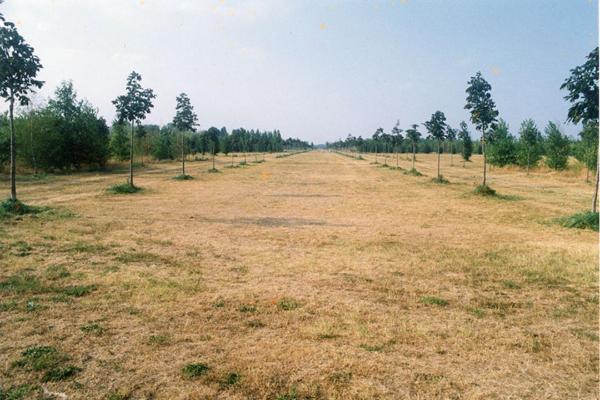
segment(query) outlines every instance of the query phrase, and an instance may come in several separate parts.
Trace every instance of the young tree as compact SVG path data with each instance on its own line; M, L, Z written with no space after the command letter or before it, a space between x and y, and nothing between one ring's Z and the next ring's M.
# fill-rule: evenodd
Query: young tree
M526 165L527 171L528 176L531 165L535 166L541 158L541 151L539 150L541 146L542 140L541 134L535 123L532 119L526 119L521 125L519 132L519 164L522 165Z
M546 140L545 139L546 147L546 164L551 168L557 170L562 170L567 167L569 152L569 138L563 134L555 123L549 122L547 127L545 128Z
M465 109L470 110L471 120L477 129L481 131L481 149L483 156L483 175L482 186L487 186L486 180L487 175L485 147L486 135L487 129L495 127L498 115L495 104L491 97L491 86L482 76L480 72L477 72L476 75L470 78L466 91L467 95Z
M117 114L119 121L126 121L131 124L130 145L130 163L128 183L130 187L134 188L133 175L133 152L134 130L135 124L142 122L153 107L152 99L157 98L152 89L146 89L142 88L140 83L142 79L141 75L134 71L130 73L127 79L125 94L117 97L112 103L115 105Z
M575 124L582 122L585 124L591 124L598 129L599 107L599 50L597 46L587 57L587 61L582 65L578 66L571 70L571 76L564 81L560 88L568 90L568 94L564 98L571 103L568 113L567 120ZM594 193L592 199L592 212L597 212L597 207L600 178L600 168L598 168L600 160L600 146L597 149L597 156L596 175Z
M189 132L196 132L197 118L190 100L186 93L181 93L176 99L176 113L173 120L173 124L177 130L181 131L181 149L182 171L182 176L185 176L185 134Z
M462 150L461 154L463 159L463 167L467 166L466 165L466 161L469 161L473 151L473 143L468 130L467 125L463 120L460 124L460 130L458 133L458 137L462 143Z
M415 171L416 149L416 147L418 143L421 136L421 134L417 129L419 125L417 124L413 124L410 129L406 129L406 138L411 142L412 146L412 170Z
M581 139L577 144L575 154L576 158L586 166L586 182L589 182L589 173L597 168L598 144L599 139L598 134L598 126L593 123L586 123L579 134Z
M508 124L504 120L500 119L496 128L490 132L487 142L488 142L487 151L487 159L489 164L500 167L508 165L515 164L517 160L517 147L515 139L510 133Z
M15 101L24 106L30 102L29 94L43 86L43 81L35 79L42 66L38 57L34 54L34 50L18 32L14 24L1 18L0 23L0 96L8 102L9 110L10 150L10 166L11 202L17 202L16 181L16 142L14 124L14 109Z
M424 125L428 131L429 137L435 140L437 145L437 180L439 181L443 178L440 174L440 147L441 143L446 137L446 118L443 112L437 110L431 117L429 121L425 122Z
M392 132L392 140L394 144L394 150L396 154L396 169L400 168L399 167L399 148L401 145L404 139L402 135L403 130L399 128L399 121L397 121L396 125L393 127Z
M384 132L383 128L379 127L373 135L373 139L375 147L375 164L379 163L378 162L378 142L380 138L380 136L384 134Z
M454 143L456 141L457 135L457 131L448 125L446 131L446 138L449 144L449 149L451 161L451 166L453 166Z

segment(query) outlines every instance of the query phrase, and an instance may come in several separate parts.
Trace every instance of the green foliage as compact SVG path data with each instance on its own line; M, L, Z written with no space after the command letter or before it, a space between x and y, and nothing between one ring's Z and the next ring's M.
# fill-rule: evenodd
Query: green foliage
M156 96L152 89L146 89L142 88L140 83L142 79L141 75L134 71L128 75L126 86L126 93L113 100L119 121L127 121L131 123L140 123L150 111L153 107L152 101Z
M545 142L546 158L546 165L551 168L557 170L564 170L567 166L569 154L569 138L563 134L555 123L549 122L547 127L545 129L546 138Z
M590 170L595 170L597 166L598 144L598 127L597 123L588 123L584 125L583 130L579 133L580 139L575 145L575 149L574 153L576 158L586 166Z
M109 187L108 192L114 194L129 194L136 193L142 190L142 188L132 185L128 183L122 183L120 184L116 184Z
M190 180L195 179L190 175L185 174L181 174L174 177L172 178L175 180Z
M438 142L442 141L446 139L446 118L443 112L437 110L431 117L429 121L425 122L424 125L427 129L430 137Z
M57 367L68 359L67 355L50 346L30 346L23 351L19 360L15 361L13 365L17 367L35 371L49 370Z
M203 375L207 373L210 369L208 365L204 363L190 363L192 364L188 364L183 367L182 371L184 375L185 376L189 378L195 378Z
M110 135L110 149L111 153L117 160L122 161L127 160L130 156L130 140L126 131L126 126L123 122L115 121L113 123Z
M189 98L186 93L181 93L176 99L176 114L173 120L173 124L175 128L182 132L191 132L195 131L195 126L197 126L197 116L194 111L193 107Z
M469 161L472 155L473 151L473 143L466 124L463 120L460 124L460 129L458 133L458 137L461 142L461 155L464 161Z
M424 175L417 170L415 169L411 169L409 170L404 172L404 174L408 175L417 176L422 176Z
M501 119L496 127L489 136L487 150L487 160L489 164L501 167L508 165L516 164L517 159L517 146L515 138L510 134L508 125L505 121Z
M285 311L293 310L299 307L299 303L294 299L292 298L287 297L280 299L277 304L278 308Z
M52 368L45 372L44 376L41 378L45 382L56 381L60 381L68 379L74 376L83 369L72 365L62 367Z
M9 198L5 200L0 203L0 218L3 217L28 214L36 214L41 212L47 210L46 208L26 205L22 202L18 200L13 200Z
M568 120L574 123L585 122L598 121L599 109L599 91L598 87L599 71L599 51L597 46L593 51L588 54L586 62L582 65L571 69L571 76L564 81L560 88L568 90L568 94L564 98L571 103L568 113Z
M494 128L496 120L498 116L498 112L495 104L491 97L491 86L482 76L481 72L477 72L475 76L471 77L468 82L468 86L466 90L467 96L465 109L470 111L472 124L475 124L476 128L482 132L487 132L488 128Z
M228 386L232 386L236 384L240 381L241 377L241 375L235 372L229 372L225 377L223 381L224 385Z
M87 323L89 324L82 325L80 328L82 332L95 335L98 336L102 335L105 331L105 328L100 325L97 323Z
M440 175L432 179L432 182L439 184L447 184L451 183L442 175Z
M543 150L543 138L535 123L532 119L528 119L523 121L520 128L519 133L517 160L518 164L523 167L535 167L542 158Z
M588 229L596 231L599 231L599 212L583 212L558 219L559 224L569 228Z
M26 398L30 393L34 392L37 388L36 386L29 384L22 384L24 385L12 386L5 390L0 386L0 400L18 400Z

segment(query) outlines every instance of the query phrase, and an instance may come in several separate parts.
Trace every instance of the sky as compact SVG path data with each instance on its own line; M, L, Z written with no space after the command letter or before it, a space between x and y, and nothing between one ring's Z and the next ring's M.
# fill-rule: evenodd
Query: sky
M189 95L197 113L201 130L211 126L268 130L279 129L284 137L298 137L318 144L352 135L371 136L379 126L389 132L398 120L401 128L427 120L437 109L445 113L451 126L470 117L464 108L466 82L479 70L492 86L492 96L514 135L523 119L533 118L541 128L549 121L565 123L568 106L559 87L574 66L584 63L586 55L598 45L598 0L223 0L5 0L0 9L7 19L16 23L21 34L34 48L44 67L39 76L46 83L36 96L37 103L49 97L62 80L72 80L80 97L88 99L110 123L116 114L111 100L123 93L127 76L133 69L143 75L142 85L153 89L157 95L155 107L144 123L167 124L174 117L176 96L183 91ZM580 128L566 124L563 131L575 136Z

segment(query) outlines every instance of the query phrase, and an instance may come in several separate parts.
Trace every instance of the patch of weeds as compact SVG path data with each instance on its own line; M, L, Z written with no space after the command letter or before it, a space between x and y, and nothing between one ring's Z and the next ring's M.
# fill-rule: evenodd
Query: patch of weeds
M299 307L299 304L295 299L287 297L284 297L278 301L277 305L280 310L288 311L293 310Z
M117 392L110 392L106 397L107 400L128 400L132 397L128 394L121 394Z
M0 218L4 217L19 216L27 214L35 214L48 210L44 207L32 206L28 205L18 200L6 199L0 203Z
M71 365L67 365L69 366L53 368L47 370L42 379L45 382L56 381L60 381L68 379L72 377L78 373L82 371L82 369L78 367Z
M404 172L404 174L412 176L422 176L424 175L417 170L413 168L412 168L409 170Z
M19 400L24 398L32 392L37 390L37 386L29 384L22 384L24 385L12 386L5 390L0 387L0 400Z
M238 310L243 313L252 313L257 311L257 310L256 306L252 305L241 305Z
M247 322L247 325L252 328L261 328L265 327L265 325L262 321L258 320L251 320Z
M220 173L221 171L215 168L212 168L207 171L209 173Z
M26 274L18 274L10 277L3 281L0 281L0 292L7 292L13 294L36 293L42 293L50 291L50 289L42 285L38 278L32 275Z
M88 334L92 334L97 336L101 336L105 331L105 328L100 325L97 323L88 323L81 326L80 325L80 330L85 333Z
M496 196L496 191L487 185L481 184L483 185L479 185L473 190L474 194L484 196Z
M179 174L172 178L175 180L190 180L194 179L191 175L183 174Z
M239 373L235 372L230 372L223 378L222 383L225 386L232 386L236 384L241 380L241 376Z
M109 249L105 246L100 244L88 243L82 241L78 241L73 244L68 246L63 249L68 252L83 253L91 253L95 254L104 252Z
M61 363L65 362L68 358L66 355L60 352L56 348L49 346L30 346L21 353L21 358L13 363L14 366L34 371L40 371L58 367Z
M8 301L6 302L0 302L0 312L15 310L17 307L17 303L14 301Z
M71 298L65 294L63 293L56 295L51 297L50 300L56 303L69 303L71 302Z
M339 372L335 372L330 375L329 380L334 384L345 384L349 383L352 378L352 374L351 372L343 371L337 371Z
M37 300L38 299L30 299L26 302L26 306L25 308L27 312L34 312L40 310L44 308Z
M447 300L438 297L432 296L425 296L420 298L420 302L423 304L429 305L446 306L449 304Z
M439 184L449 184L450 182L442 175L439 176L432 179L432 182Z
M557 223L565 227L571 228L582 229L589 229L598 232L599 230L599 212L583 212L580 213L564 217L557 219Z
M384 349L384 345L380 344L374 345L365 344L361 344L358 346L364 350L371 352L378 352L383 350Z
M50 265L50 266L46 268L45 275L47 279L52 280L57 280L66 278L70 276L70 273L64 266L60 265Z
M220 298L218 298L213 304L214 307L217 308L221 308L225 306L225 302L224 299Z
M25 257L31 254L32 247L26 242L24 241L18 241L11 245L11 246L14 251L13 250L13 255L17 256L18 257Z
M163 346L168 344L170 340L170 339L169 335L163 334L157 334L155 335L151 335L148 340L149 344L159 346Z
M599 336L597 332L584 330L582 329L575 328L571 329L571 331L576 337L581 338L585 338L592 341L599 341Z
M203 375L207 373L210 369L208 365L204 363L192 363L185 365L182 370L183 375L187 377L188 378L195 378Z
M442 381L445 377L446 376L426 373L415 373L414 376L414 381L417 382L422 382L433 383Z
M68 296L77 297L81 297L86 295L90 293L95 290L96 290L97 286L95 285L78 285L76 286L69 286L59 289L61 292Z
M131 194L139 192L143 190L143 189L134 185L130 185L129 183L120 183L122 184L117 184L110 186L107 190L108 193L115 194Z
M276 397L276 400L299 400L299 398L295 388L293 388L285 394L281 394Z
M159 255L153 253L147 252L129 252L117 255L116 260L123 263L132 263L136 262L147 263L153 263L164 262L163 258Z
M505 280L501 282L503 286L504 287L508 289L520 289L520 285L519 285L515 282L511 280Z
M485 316L485 312L483 309L476 307L469 307L467 310L474 316L478 318L481 318Z

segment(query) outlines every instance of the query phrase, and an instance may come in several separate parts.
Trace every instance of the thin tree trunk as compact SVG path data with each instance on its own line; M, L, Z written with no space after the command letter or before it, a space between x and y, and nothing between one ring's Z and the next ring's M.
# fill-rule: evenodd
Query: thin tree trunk
M451 141L450 146L450 150L451 162L451 166L453 166L453 152L454 146L453 148L453 144Z
M14 119L13 115L14 105L14 99L12 98L10 99L9 112L10 134L10 164L11 186L11 198L13 201L17 201L16 182L16 141L14 127Z
M30 135L30 147L32 160L33 170L34 175L37 175L37 167L35 155L34 146L33 134L32 127L32 123L30 118L29 131Z
M600 146L599 144L597 151L599 156L597 159L597 167L596 172L595 187L593 196L592 201L592 212L597 212L597 204L599 187L600 177Z
M184 145L185 141L184 140L184 135L182 131L181 138L181 151L182 169L182 175L185 175L185 152Z
M375 144L375 163L379 162L377 160L378 153L377 144Z
M437 149L437 179L440 180L440 142L438 139L437 144L438 142Z
M132 187L134 186L133 177L133 164L134 150L133 146L134 142L134 121L132 121L131 124L130 145L130 156L129 175L129 179L128 181L130 186Z
M412 146L413 153L412 162L412 168L414 171L415 167L415 156L416 158L415 151L416 151L415 147L415 143L413 141Z
M483 157L483 180L482 185L485 186L486 184L487 173L486 162L485 142L485 130L482 130L482 138L481 145Z
M590 170L589 166L586 165L586 183L589 183L589 176Z
M399 167L399 155L397 147L395 150L396 152L396 169L400 168Z
M234 159L233 154L232 152L231 161L231 167L233 167Z
M528 147L527 149L527 176L529 176L530 168L530 151Z

